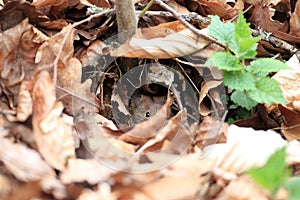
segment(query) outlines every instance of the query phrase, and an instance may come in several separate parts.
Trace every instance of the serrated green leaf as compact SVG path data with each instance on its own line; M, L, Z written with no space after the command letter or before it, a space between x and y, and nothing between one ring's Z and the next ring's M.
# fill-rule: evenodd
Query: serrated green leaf
M237 48L234 53L240 59L254 58L256 56L257 52L256 53L257 45L257 41L260 39L254 38L247 38L249 39L241 38L236 38L235 41Z
M216 52L212 54L212 55L205 64L205 66L209 66L211 65L217 67L218 69L230 71L239 71L243 69L243 66L238 63L239 62L237 58L228 52Z
M249 110L258 104L258 103L250 98L247 93L246 93L242 91L234 91L231 96L231 100L236 104L237 104L242 107L247 108L245 109Z
M300 185L300 177L296 177L294 178L288 182L285 186L288 192L288 199L291 200L299 200L300 198L300 189L299 191Z
M283 186L290 174L290 170L285 163L286 151L286 147L283 147L275 152L273 155L271 155L266 164L262 167L248 170L247 173L248 174L258 183L262 186L270 190L273 194L274 195L278 189L282 186Z
M252 34L252 32L249 26L249 23L246 22L246 20L243 15L241 11L238 18L238 19L236 23L234 23L234 42L230 43L229 44L229 48L230 48L232 52L234 52L237 57L242 60L242 59L251 58L255 57L256 53L257 45L258 40L259 42L259 37L252 37L251 32Z
M266 77L264 78L259 79L261 80L256 81L256 89L248 92L250 97L256 101L260 103L264 103L268 104L275 103L279 103L284 104L285 102L284 98L283 98L281 89L276 81L270 78Z
M223 80L224 84L230 88L230 89L241 90L241 91L245 90L249 90L256 89L255 82L255 78L253 74L249 72L238 71L234 72L229 71L225 71L223 75Z
M218 16L211 16L213 15L209 16L212 20L210 25L208 27L208 31L209 35L210 35L218 40L219 42L227 44L233 41L234 25L233 23L223 23Z
M239 16L236 23L235 24L235 36L238 36L240 38L247 38L251 37L252 32L250 28L249 27L249 23L247 23L245 17L243 15L242 11L240 11Z
M252 61L249 66L251 71L258 72L277 72L281 70L282 69L289 69L289 67L284 63L278 60L270 58L259 58L259 59Z

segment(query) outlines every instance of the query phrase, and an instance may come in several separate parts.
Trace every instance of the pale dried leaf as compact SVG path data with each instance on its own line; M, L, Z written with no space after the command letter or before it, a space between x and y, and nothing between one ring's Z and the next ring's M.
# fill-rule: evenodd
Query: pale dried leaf
M199 154L194 153L196 154L191 154L184 156L171 165L167 166L167 167L162 169L161 172L164 176L171 177L199 177L209 172L213 169L215 165L215 161L207 157L201 158L200 159Z
M0 146L1 144L0 153L0 159L11 173L17 178L22 181L30 181L39 180L46 176L54 176L54 172L40 156L36 151L32 150L21 144L14 144L9 141L5 139L0 139Z
M300 30L300 3L298 0L296 3L294 12L291 14L290 25L290 33L297 36L300 36L299 32Z
M289 59L290 60L285 63L292 69L282 70L281 70L275 74L272 78L278 82L282 90L282 93L284 98L286 102L286 106L289 108L294 109L298 111L300 111L300 103L299 105L300 99L300 84L299 80L300 78L300 66L299 61L296 56L295 54L294 56Z
M170 199L195 199L197 192L201 187L201 183L203 182L203 178L193 177L183 178L185 177L165 177L143 187L143 191L153 200Z
M82 160L84 159L70 159L68 163L68 166L66 170L61 174L60 178L63 183L66 184L82 182L87 182L92 185L104 181L112 175L112 174L116 172L109 168L98 161L94 159Z
M55 169L63 170L68 159L75 157L75 142L73 136L72 129L73 123L71 118L66 115L62 115L63 107L60 102L55 103L56 99L55 94L55 88L50 76L47 72L41 72L35 84L33 91L33 121L32 119L35 140L36 140L39 150L48 163L52 165Z
M271 130L265 131L257 131L251 128L242 128L234 125L230 125L228 129L227 143L211 145L205 148L203 152L208 151L209 153L207 154L209 158L217 160L217 168L221 171L217 171L218 175L222 176L222 172L237 173L241 173L250 168L254 167L258 167L262 166L266 162L270 155L274 153L278 149L286 145L287 143L279 134Z
M201 37L198 37L192 32L188 29L178 32L174 33L172 32L164 37L160 37L149 39L140 39L140 35L142 34L142 30L140 28L135 35L128 41L115 50L111 50L111 55L117 57L124 57L147 58L171 58L178 57L190 54L196 52L204 47L209 44L209 41ZM199 31L207 35L207 29L203 29ZM153 34L155 34L155 29L152 28Z
M41 181L41 187L45 193L51 194L57 199L66 199L68 195L65 187L57 178L53 177L44 177Z
M267 194L256 184L247 177L246 176L242 176L237 179L230 182L228 186L220 193L216 199L219 200L233 200L231 199L240 200L244 199L251 200L267 200L269 199Z
M74 41L74 31L73 27L70 25L61 30L61 31L46 41L41 45L36 53L35 62L37 63L41 62L42 59L50 53L55 55L56 57L58 56L62 63L66 66L68 65L68 62L70 58L72 58L74 51L73 43Z

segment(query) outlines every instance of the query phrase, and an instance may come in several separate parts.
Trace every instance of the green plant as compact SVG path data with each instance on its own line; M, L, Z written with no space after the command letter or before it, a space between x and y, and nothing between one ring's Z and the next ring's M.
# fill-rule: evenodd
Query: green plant
M270 156L265 165L259 168L255 168L251 169L246 172L256 182L262 186L270 191L272 196L272 200L276 198L277 191L281 188L285 188L288 193L288 200L296 200L300 199L300 189L299 191L300 183L300 177L288 178L291 174L291 169L287 165L285 161L286 159L286 147L283 147Z
M278 60L271 58L261 58L255 59L257 47L257 43L260 38L251 36L251 30L241 11L236 22L223 23L218 16L210 16L212 20L210 25L208 27L208 33L220 42L225 44L227 48L225 52L215 52L205 63L206 66L214 66L224 71L223 78L224 85L230 88L233 92L231 95L231 100L236 104L249 110L259 103L264 103L268 104L275 103L285 103L279 84L274 80L268 77L268 74L272 72L277 72L282 69L288 69L289 67L284 63ZM246 65L246 61L251 60L250 64Z
M279 188L280 188L285 185L291 173L291 171L288 167L285 162L286 154L286 149L285 147L278 150L272 155L270 157L266 163L263 167L251 169L246 172L249 175L259 184L270 191L274 199Z

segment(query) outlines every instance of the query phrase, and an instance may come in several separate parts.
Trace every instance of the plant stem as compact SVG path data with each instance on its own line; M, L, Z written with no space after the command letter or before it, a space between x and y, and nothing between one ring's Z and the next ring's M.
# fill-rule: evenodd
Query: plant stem
M118 30L119 36L118 34L118 39L120 43L123 43L132 36L135 32L137 28L137 19L136 17L134 5L132 0L115 0L116 9L117 21L118 26Z
M146 12L147 11L148 11L155 1L156 0L150 0L150 1L143 10L139 13L138 18L140 19Z

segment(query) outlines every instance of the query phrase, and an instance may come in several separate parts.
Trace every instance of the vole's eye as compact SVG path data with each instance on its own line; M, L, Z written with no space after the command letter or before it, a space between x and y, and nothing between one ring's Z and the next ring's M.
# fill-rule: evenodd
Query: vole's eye
M146 118L149 118L150 116L150 112L148 110L145 114Z

